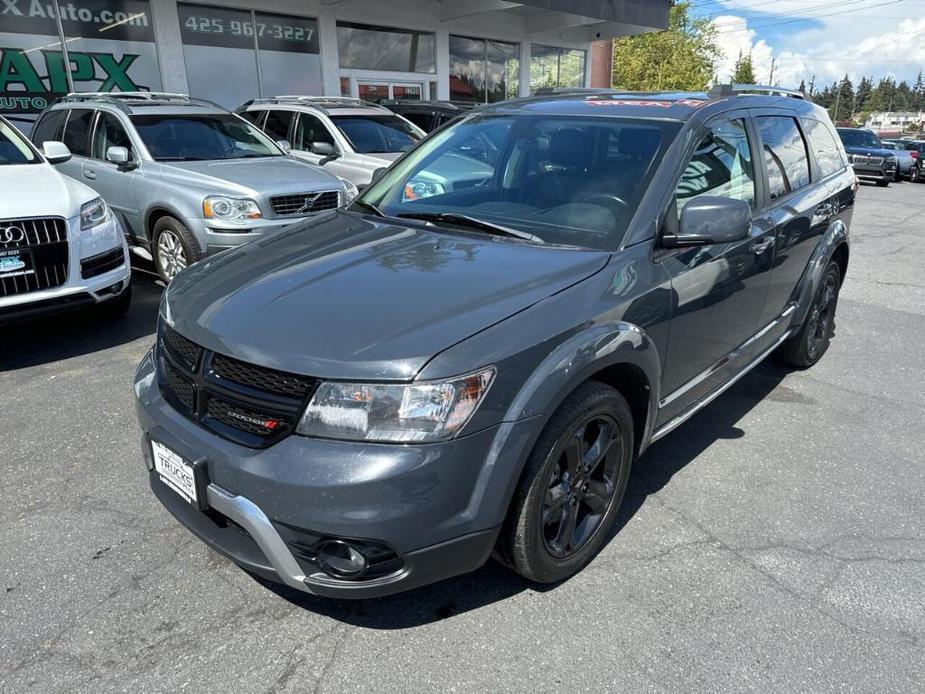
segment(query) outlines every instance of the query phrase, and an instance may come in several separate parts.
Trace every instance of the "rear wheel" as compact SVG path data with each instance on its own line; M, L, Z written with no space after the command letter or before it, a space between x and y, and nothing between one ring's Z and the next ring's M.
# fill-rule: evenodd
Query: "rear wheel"
M813 299L813 303L799 332L782 344L777 353L778 357L784 362L793 366L804 368L814 365L824 355L828 348L835 330L835 316L841 283L841 273L839 265L831 260Z
M507 563L527 579L543 583L560 581L575 574L589 562L605 543L623 498L633 459L633 423L630 408L619 392L604 383L588 381L574 391L556 411L541 434L529 458L502 532L501 549Z
M172 217L166 216L158 220L154 227L153 240L153 256L156 269L161 278L168 283L181 271L198 260L200 256L197 243L188 230L180 221Z

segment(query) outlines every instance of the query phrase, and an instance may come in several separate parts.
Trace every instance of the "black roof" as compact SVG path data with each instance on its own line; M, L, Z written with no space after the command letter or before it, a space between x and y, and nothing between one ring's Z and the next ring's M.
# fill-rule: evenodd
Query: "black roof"
M808 100L772 93L710 92L640 92L592 89L588 90L572 90L560 93L539 95L496 103L477 108L478 113L538 113L554 115L602 115L608 113L622 117L685 121L705 109L725 110L727 106L770 107L787 108L803 115L813 115L817 117L825 111Z

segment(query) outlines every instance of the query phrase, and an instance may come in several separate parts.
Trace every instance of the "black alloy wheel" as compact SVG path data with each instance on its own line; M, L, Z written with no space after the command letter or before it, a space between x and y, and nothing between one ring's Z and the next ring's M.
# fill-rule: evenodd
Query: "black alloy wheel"
M552 465L542 513L543 535L546 548L552 556L559 558L569 557L582 548L600 527L613 500L624 444L616 421L608 414L588 416L564 436L550 454L555 460Z
M594 557L607 540L622 502L635 453L633 417L626 399L613 387L597 381L587 381L574 390L556 410L541 433L527 461L499 538L498 552L502 561L529 580L544 583L561 581L577 573Z

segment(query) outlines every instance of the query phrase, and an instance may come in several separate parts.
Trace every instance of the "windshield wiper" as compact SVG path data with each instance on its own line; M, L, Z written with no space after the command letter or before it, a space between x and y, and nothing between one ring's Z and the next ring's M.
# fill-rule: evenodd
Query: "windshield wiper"
M473 228L493 234L503 236L512 237L538 244L546 244L543 239L533 234L458 213L442 213L412 212L410 213L400 213L394 216L402 218L418 219L431 222L444 222Z
M381 217L385 217L384 213L377 207L373 204L359 199L355 199L350 207L355 206L373 213L376 216Z

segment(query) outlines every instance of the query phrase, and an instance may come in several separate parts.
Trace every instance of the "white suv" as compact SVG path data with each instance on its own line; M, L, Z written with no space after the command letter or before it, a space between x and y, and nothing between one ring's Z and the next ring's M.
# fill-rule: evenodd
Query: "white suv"
M343 97L279 96L249 101L238 108L237 113L263 130L275 140L289 143L292 153L301 159L324 167L361 189L368 185L377 169L386 167L426 136L425 132L409 121L386 108L354 98Z
M51 165L66 161L71 154L62 142L46 142L41 153L7 121L0 116L0 230L0 322L71 308L104 304L115 312L124 312L131 300L130 270L128 252L121 227L98 194L86 186L60 173Z

